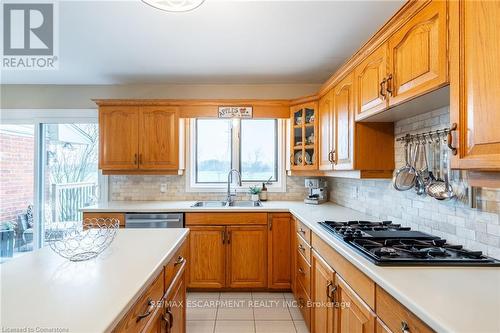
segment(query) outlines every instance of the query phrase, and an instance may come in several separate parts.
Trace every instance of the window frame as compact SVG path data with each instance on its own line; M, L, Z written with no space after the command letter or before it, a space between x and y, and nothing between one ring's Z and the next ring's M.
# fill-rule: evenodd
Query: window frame
M191 118L187 124L188 140L186 156L188 160L187 163L186 174L187 178L186 183L186 192L227 192L227 182L215 183L196 183L197 157L197 134L196 123L197 119L214 119L212 118ZM276 143L277 154L276 155L276 174L277 180L266 186L269 192L286 192L286 172L285 168L286 158L286 141L285 137L286 133L286 121L282 119L266 118L258 118L263 120L267 119L276 121L277 138ZM241 119L232 119L231 144L231 167L241 171L241 156L240 141ZM242 182L242 186L237 186L237 192L247 192L250 186L260 185L266 180L258 181L246 181Z

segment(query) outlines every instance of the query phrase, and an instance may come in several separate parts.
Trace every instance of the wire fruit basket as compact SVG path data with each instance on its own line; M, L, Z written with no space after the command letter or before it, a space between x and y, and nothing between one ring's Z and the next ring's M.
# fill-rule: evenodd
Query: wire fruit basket
M75 224L69 227L60 226L49 230L47 236L50 248L56 253L62 257L74 261L85 261L96 257L108 247L114 239L119 226L119 220L112 218L89 218L80 223Z

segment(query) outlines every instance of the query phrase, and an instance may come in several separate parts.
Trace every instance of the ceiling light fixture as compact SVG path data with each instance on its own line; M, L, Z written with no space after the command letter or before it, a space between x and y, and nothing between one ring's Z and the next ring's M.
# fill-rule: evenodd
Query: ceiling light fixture
M185 12L193 10L200 6L205 0L141 0L145 3L155 8L166 11L173 12Z

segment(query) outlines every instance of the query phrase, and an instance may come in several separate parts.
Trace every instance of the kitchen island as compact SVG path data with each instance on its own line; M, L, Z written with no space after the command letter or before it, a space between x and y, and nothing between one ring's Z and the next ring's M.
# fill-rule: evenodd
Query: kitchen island
M115 239L107 249L96 258L81 262L71 262L57 255L48 246L1 265L1 309L0 326L4 332L109 332L118 325L122 326L123 318L128 316L137 305L144 311L141 304L137 304L161 276L161 296L167 287L163 285L163 272L176 256L188 235L188 229L123 229L118 231Z
M345 221L352 220L377 221L377 219L365 214L331 203L314 206L294 201L272 201L263 203L263 207L249 208L226 207L222 208L191 208L194 202L182 201L160 202L129 202L123 201L85 208L83 212L161 212L210 213L239 213L248 212L289 213L312 231L316 240L320 240L358 270L379 287L384 290L433 330L439 332L500 332L500 320L498 313L500 306L500 267L420 266L415 267L405 266L384 267L375 265L338 238L334 237L317 223L327 220ZM370 296L373 298L380 294L372 290ZM372 308L376 310L381 305L377 302Z

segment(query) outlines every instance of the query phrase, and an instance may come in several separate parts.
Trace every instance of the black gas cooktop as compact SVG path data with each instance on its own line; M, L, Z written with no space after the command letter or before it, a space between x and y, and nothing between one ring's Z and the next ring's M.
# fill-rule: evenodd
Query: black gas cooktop
M351 221L345 222L325 221L320 223L324 228L337 237L343 240L377 265L397 266L410 265L455 265L464 266L475 265L479 266L486 265L500 266L500 261L486 256L480 251L472 251L464 249L461 245L448 244L446 240L426 233L412 230L408 227L403 227L399 224L394 224L390 221L373 222L365 221Z

